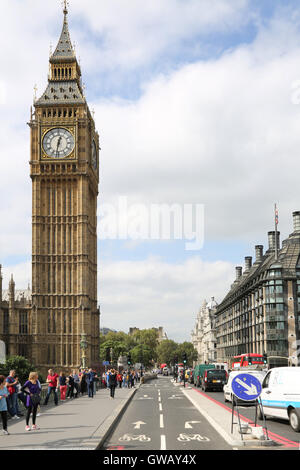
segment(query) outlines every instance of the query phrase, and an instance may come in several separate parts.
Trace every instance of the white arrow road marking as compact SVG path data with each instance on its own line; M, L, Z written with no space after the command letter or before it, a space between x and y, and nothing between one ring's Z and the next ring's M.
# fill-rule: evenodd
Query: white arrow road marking
M145 425L147 423L140 421L136 422L131 424L135 425L134 428L135 429L140 429L141 427L141 425Z
M202 423L199 421L188 421L190 422L186 422L185 425L185 429L191 429L194 427L190 425L193 424Z
M249 395L255 395L259 392L257 392L257 387L253 384L250 386L244 382L240 379L237 378L236 381L238 383L242 386L248 391L244 392Z
M172 397L167 398L170 399L183 399L183 397L175 396L177 395L172 395Z

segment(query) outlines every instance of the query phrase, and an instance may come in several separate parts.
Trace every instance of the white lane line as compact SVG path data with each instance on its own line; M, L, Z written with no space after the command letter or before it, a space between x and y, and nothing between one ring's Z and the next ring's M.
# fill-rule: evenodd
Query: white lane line
M161 449L159 450L167 450L166 445L166 437L165 435L161 435Z
M163 404L159 403L159 410L162 411L164 411L162 409L162 405Z
M164 423L163 414L160 414L160 428L164 428Z
M183 392L186 397L190 400L195 407L214 428L219 434L229 445L233 446L233 447L237 445L237 442L232 439L233 438L226 433L226 432L203 408L201 408L199 404L194 399L190 394L189 392Z
M161 402L161 397L158 397L158 401Z

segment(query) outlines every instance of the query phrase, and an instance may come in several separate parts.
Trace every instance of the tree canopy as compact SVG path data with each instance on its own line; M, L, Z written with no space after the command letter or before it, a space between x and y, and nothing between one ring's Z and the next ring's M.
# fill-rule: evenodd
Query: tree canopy
M119 356L131 354L133 363L142 363L147 367L152 366L157 362L160 364L165 363L170 366L174 364L174 358L178 355L178 361L182 363L184 351L187 354L188 364L192 365L193 361L197 360L197 353L192 343L186 342L180 344L168 339L158 342L158 331L152 327L152 329L138 330L131 335L121 332L110 332L106 335L100 335L100 357L101 361L105 361L107 347L110 351L110 357L116 365Z

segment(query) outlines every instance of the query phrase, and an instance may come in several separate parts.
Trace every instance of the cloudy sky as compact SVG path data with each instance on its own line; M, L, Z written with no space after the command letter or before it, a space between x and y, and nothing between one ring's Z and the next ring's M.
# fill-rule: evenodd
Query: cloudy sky
M189 339L197 312L204 299L222 300L234 278L234 266L244 264L244 256L253 255L255 244L267 245L267 232L273 229L273 209L275 201L279 207L281 239L292 233L292 212L300 209L299 186L300 150L300 4L295 0L154 0L143 2L139 0L70 0L69 27L81 64L88 102L95 111L95 118L101 141L101 182L99 198L99 228L102 222L101 207L108 204L117 205L120 198L127 198L128 205L141 204L147 209L153 204L204 204L204 245L199 251L186 251L186 240L99 240L99 301L102 313L102 326L127 331L130 326L142 328L163 326L169 337L179 341ZM0 0L1 12L0 42L0 137L1 141L0 202L0 262L3 266L5 289L12 272L18 288L24 288L31 280L31 182L29 176L29 129L27 125L33 100L33 86L37 84L39 97L46 89L50 43L55 47L61 31L63 18L60 0Z

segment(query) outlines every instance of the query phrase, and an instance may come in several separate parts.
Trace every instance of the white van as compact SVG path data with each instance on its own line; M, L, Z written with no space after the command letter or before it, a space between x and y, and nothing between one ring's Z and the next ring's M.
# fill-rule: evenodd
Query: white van
M288 420L294 431L299 432L300 430L300 367L282 367L271 369L267 374L262 383L262 392L261 397L264 413L266 416Z

